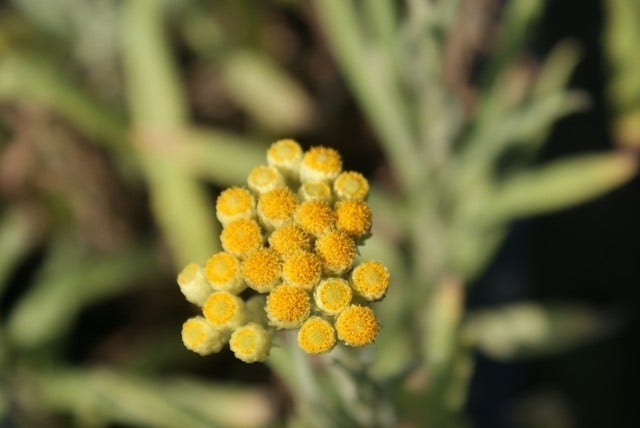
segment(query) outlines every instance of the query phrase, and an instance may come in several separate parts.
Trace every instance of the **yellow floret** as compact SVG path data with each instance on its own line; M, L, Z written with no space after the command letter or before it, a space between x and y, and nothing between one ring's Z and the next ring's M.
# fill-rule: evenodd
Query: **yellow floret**
M224 250L239 258L243 258L252 250L261 246L263 242L263 238L261 228L255 220L247 219L242 219L230 223L222 230L220 237L221 243Z
M333 185L334 191L338 199L345 200L363 200L368 196L369 186L367 179L360 173L352 171L345 171L337 177Z
M265 248L260 248L249 253L242 264L242 275L249 287L261 293L270 292L280 279L281 267L280 259L277 254L273 249Z
M300 251L307 251L311 249L311 237L298 226L293 223L288 223L277 229L272 232L268 239L270 247L278 253L281 257L286 258Z
M204 356L220 351L226 342L229 334L224 331L217 329L201 316L197 316L189 319L183 323L182 330L182 340L185 347L190 350Z
M218 291L211 294L207 299L203 307L203 313L206 319L214 326L218 328L233 329L244 323L246 315L243 300L236 296L225 291Z
M372 214L370 209L364 201L348 200L337 202L335 209L337 217L337 226L351 236L355 238L359 238L363 237L369 233L372 223Z
M336 215L329 204L327 202L319 201L308 201L300 204L295 211L294 218L295 222L307 232L317 237L325 233L334 228L336 221Z
M387 269L381 262L373 261L366 261L355 268L351 275L351 282L355 291L360 295L370 301L382 299L389 285L389 273Z
M276 168L262 165L254 168L250 173L247 179L247 183L252 190L260 194L285 186L284 177Z
M329 181L333 180L341 173L342 161L338 152L332 148L322 147L312 147L309 151L305 153L300 166L300 182Z
M337 315L351 303L352 297L352 291L348 282L341 278L330 278L320 282L320 284L314 289L314 300L319 310L328 315Z
M298 195L302 201L307 201L318 200L330 203L332 202L333 198L330 186L324 182L308 182L301 185L298 190Z
M283 264L282 271L282 275L285 282L292 285L304 288L306 290L310 290L319 282L322 272L322 264L318 256L311 252L300 251L286 259Z
M320 317L314 316L306 320L299 330L297 338L300 348L307 353L314 354L325 353L331 350L334 346L336 341L334 328L328 321Z
M309 315L311 308L311 304L309 296L303 288L286 284L277 287L268 295L265 308L270 324L281 329L299 327Z
M177 282L182 293L188 301L199 306L203 305L207 298L213 291L210 285L208 284L201 267L195 263L190 263L181 271L177 278Z
M231 222L237 220L244 218L251 218L255 216L255 199L248 190L240 187L233 187L223 191L218 197L216 201L216 216L224 227Z
M211 287L215 290L232 292L230 293L237 294L246 288L245 284L241 277L240 264L239 260L231 254L224 252L220 252L211 256L207 261L205 265L205 275Z
M260 196L257 209L259 218L265 227L269 230L280 227L292 218L297 206L297 198L289 188L279 188L265 193Z
M337 317L335 325L338 338L346 344L350 346L363 346L372 343L375 339L379 330L379 323L372 309L366 306L352 305L347 308Z
M251 363L265 360L268 356L271 348L271 333L261 325L256 323L249 323L236 329L232 334L229 342L230 348L234 353L235 357L247 363Z
M302 158L303 152L299 144L295 141L291 139L283 139L273 143L267 152L267 160L269 165L278 169L285 176L292 179L298 179L298 174L299 166Z
M322 262L324 268L328 273L340 275L347 271L352 266L356 256L356 247L354 242L348 235L341 231L331 231L317 239L315 245L316 251Z

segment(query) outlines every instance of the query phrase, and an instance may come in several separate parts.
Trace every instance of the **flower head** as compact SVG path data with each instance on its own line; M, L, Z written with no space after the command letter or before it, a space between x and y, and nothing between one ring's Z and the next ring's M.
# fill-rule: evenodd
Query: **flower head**
M335 326L338 338L346 344L350 346L364 346L373 342L376 337L380 327L377 319L372 309L366 306L352 305L342 311L336 320Z
M257 193L261 194L279 188L284 187L285 183L284 178L277 168L262 165L254 168L249 175L247 179L247 183L250 189Z
M325 182L319 181L321 182L311 182L303 183L300 187L298 191L298 195L302 201L323 201L329 203L332 201L332 194L330 186Z
M216 216L224 227L231 222L237 220L244 218L251 218L255 216L255 199L248 190L240 187L232 187L222 192L218 197L216 201Z
M199 306L203 305L207 298L213 291L205 278L201 267L195 263L190 263L181 271L177 278L177 282L182 293L188 301Z
M272 232L268 239L270 247L274 250L284 259L300 251L309 251L312 247L311 237L300 227L293 223L288 223L277 229Z
M352 171L345 171L337 177L334 183L334 191L338 199L343 200L365 200L368 194L369 188L368 182L362 174Z
M285 259L283 264L282 273L283 278L286 283L303 288L310 291L319 281L322 273L322 265L318 256L311 252L301 251Z
M267 160L269 165L278 169L285 176L292 179L297 179L300 164L303 154L303 152L299 144L295 141L291 139L284 139L274 142L267 152Z
M299 330L297 338L300 348L307 353L314 354L324 353L330 351L334 346L336 341L334 327L326 320L317 316L313 316L306 320Z
M351 282L355 291L361 296L370 301L378 300L382 298L386 292L389 285L389 273L387 269L381 262L373 261L366 261L355 268L351 275Z
M247 219L242 219L229 223L222 231L220 237L221 243L224 250L239 258L243 258L252 250L261 246L263 242L262 232L259 225L255 220Z
M237 358L247 363L251 363L265 360L268 356L271 348L271 333L258 323L251 322L234 330L229 341L230 348Z
M295 222L307 232L312 235L317 237L322 235L334 228L336 221L336 215L329 204L327 202L316 200L302 202L297 208L294 215Z
M318 309L324 313L332 316L337 315L347 307L351 303L352 297L352 290L348 282L342 278L329 278L322 281L314 290L314 300Z
M244 290L246 286L242 279L240 271L240 263L238 259L229 253L223 252L219 252L211 256L206 262L204 271L206 278L213 289L220 291L226 291L237 294Z
M273 249L265 248L260 248L250 252L242 263L242 275L249 287L261 293L265 293L272 290L279 280L281 272L281 263L277 254Z
M204 303L203 309L203 313L206 319L215 327L225 329L233 329L242 324L245 320L246 315L244 305L244 301L237 296L225 291L218 291L211 294Z
M297 206L297 199L294 193L288 188L278 188L267 192L261 195L258 204L257 209L258 215L263 225L270 230L281 227L292 218Z
M182 329L182 341L186 348L201 355L208 355L220 351L225 344L228 338L228 334L222 330L216 328L201 316L191 318L184 322Z
M329 181L334 180L340 174L342 167L342 161L338 152L332 148L322 147L313 147L303 156L300 168L300 181L304 183L316 181Z
M271 325L281 329L299 327L309 315L311 310L311 302L308 294L302 287L284 284L275 288L267 297L265 309Z
M348 235L341 231L330 231L316 240L315 247L317 253L321 260L326 271L335 275L340 275L346 272L353 265L356 255L356 247L354 241Z
M350 200L344 200L336 203L335 209L337 217L337 227L356 239L363 237L369 233L372 223L372 216L371 211L368 206L364 201Z

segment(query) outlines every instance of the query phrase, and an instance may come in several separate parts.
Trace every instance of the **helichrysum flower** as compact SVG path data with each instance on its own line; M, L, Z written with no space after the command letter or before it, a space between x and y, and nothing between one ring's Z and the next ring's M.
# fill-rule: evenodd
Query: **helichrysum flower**
M322 264L318 256L311 252L301 251L285 259L282 269L282 274L284 281L288 284L300 287L310 291L320 280L322 273Z
M295 223L310 234L317 237L322 235L334 228L336 223L336 214L328 203L324 201L314 200L301 203L297 208L294 214Z
M311 301L307 292L302 287L284 284L275 288L268 296L266 302L266 312L271 325L277 328L286 329L299 327L309 315L311 310Z
M361 238L369 233L372 223L372 214L370 209L364 201L348 200L337 202L335 208L337 219L336 223L338 228L354 238Z
M361 174L352 171L342 172L342 161L337 151L324 147L313 147L305 153L296 141L280 139L267 150L267 164L253 168L247 179L248 188L232 187L222 192L216 201L216 215L224 227L219 237L224 251L212 255L202 268L197 263L190 264L178 275L178 283L187 300L201 306L203 315L186 320L181 336L186 347L202 355L218 352L227 342L237 358L249 363L266 360L272 345L272 334L279 329L298 329L298 344L305 352L313 354L329 352L339 340L349 346L363 346L374 342L380 326L370 305L384 297L389 285L389 274L382 262L364 261L355 266L358 245L362 245L369 236L372 224L372 213L366 202L370 184Z
M251 193L246 189L239 187L232 187L222 192L218 197L216 201L216 216L223 226L225 226L233 221L245 218L251 218L255 216L255 199Z
M300 251L310 251L312 248L312 241L310 236L300 227L293 223L288 223L277 229L272 232L268 239L270 247L274 250L284 259Z
M336 319L335 328L339 339L349 346L364 346L373 342L379 330L379 323L373 311L370 307L357 305L351 305L340 313Z
M332 192L330 186L325 182L309 182L301 184L298 190L298 196L303 202L310 201L322 201L330 203L332 202Z
M181 271L177 278L178 283L181 291L187 300L188 301L202 307L208 296L214 291L208 283L204 275L202 268L196 263L190 263Z
M342 231L331 231L318 238L315 243L315 249L322 262L325 269L328 273L335 275L341 275L351 268L354 262L356 255L356 250L355 241Z
M351 302L353 293L349 282L342 278L329 278L322 281L314 290L314 300L317 308L322 312L328 315L337 315L345 309Z
M351 283L355 291L361 296L370 301L378 300L382 298L386 292L389 285L389 274L387 269L381 262L373 261L367 261L355 267L351 275Z
M250 189L257 193L261 194L285 186L285 182L284 178L278 169L268 166L259 166L254 168L248 176L247 183Z
M182 327L182 341L186 348L201 355L208 355L220 351L227 341L228 337L228 333L215 327L204 318L200 316L196 316L185 321Z
M242 263L242 275L249 287L261 293L265 293L271 291L280 279L281 273L281 262L279 256L273 249L267 248L260 248L250 252Z
M256 221L251 219L242 219L229 223L222 231L220 237L221 243L224 250L237 257L244 258L250 251L260 247L263 242L262 230Z
M352 171L346 171L339 175L334 182L333 186L336 197L340 200L365 200L368 194L369 188L368 182L362 174Z
M226 291L237 294L244 290L246 286L241 274L240 266L240 262L237 258L230 254L225 252L219 252L211 256L206 262L204 270L205 276L213 290Z
M237 296L225 291L218 291L213 293L208 297L203 306L203 313L206 319L215 327L223 329L232 329L236 328L244 323L246 316L244 305L244 301Z
M245 362L250 363L259 361L263 361L268 357L271 347L271 339L272 333L262 325L254 322L251 322L234 330L230 337L229 344L231 350L237 358Z
M265 227L270 230L280 227L292 219L293 215L298 204L295 194L288 188L279 188L266 192L260 196L257 208L258 215L260 220Z
M301 349L310 354L316 354L328 352L334 347L336 341L335 330L330 322L318 316L314 316L307 319L300 328L297 338L298 343Z

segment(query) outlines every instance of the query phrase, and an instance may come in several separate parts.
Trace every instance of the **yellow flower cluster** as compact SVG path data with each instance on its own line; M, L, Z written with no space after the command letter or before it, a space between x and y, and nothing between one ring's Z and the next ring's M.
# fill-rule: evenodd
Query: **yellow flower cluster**
M380 326L370 304L383 299L389 285L388 269L378 261L356 262L357 246L363 244L369 235L372 223L372 214L366 202L369 189L368 182L360 173L342 170L342 160L337 151L324 147L313 147L305 153L294 140L279 140L267 150L267 165L256 166L249 174L246 187L232 187L223 191L216 200L216 216L223 226L220 238L223 251L212 255L203 266L191 262L178 276L178 283L187 300L201 307L203 313L186 321L182 329L183 344L189 349L202 355L218 352L227 342L237 358L247 362L263 361L270 353L273 333L279 329L298 329L298 344L307 353L315 354L329 352L339 340L349 346L363 346L374 342Z

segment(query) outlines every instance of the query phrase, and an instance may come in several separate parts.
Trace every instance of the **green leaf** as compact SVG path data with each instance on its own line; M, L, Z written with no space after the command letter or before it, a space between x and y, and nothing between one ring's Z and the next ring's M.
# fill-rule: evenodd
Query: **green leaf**
M518 303L503 306L499 308L482 310L469 314L463 326L464 339L492 358L503 360L544 356L568 350L597 339L610 332L617 324L614 319L587 307L574 304L552 304Z
M232 99L240 106L258 123L268 129L277 133L298 131L309 127L314 116L314 106L311 98L297 82L269 58L255 52L246 51L234 53L224 58L222 62L222 76L223 82Z
M491 223L507 221L516 218L544 213L576 205L597 197L625 183L635 176L638 168L637 162L632 156L618 153L608 153L577 156L567 160L559 160L542 167L522 173L507 179L505 183L496 187L486 199L484 207L479 216L480 220Z
M15 209L5 213L0 220L0 298L8 283L8 279L16 265L20 260L30 250L37 240L38 230L37 224L34 222L38 220L30 217L27 212Z
M32 348L46 344L66 333L81 310L91 303L129 291L133 285L139 284L140 279L147 277L157 269L157 261L151 248L147 246L127 248L114 255L85 254L75 243L64 242L56 245L51 249L45 266L38 274L35 281L14 307L9 316L6 326L6 335L13 345L23 348Z
M266 391L227 385L218 385L187 378L143 378L133 374L105 369L71 370L58 370L33 374L33 378L45 403L55 409L82 419L90 416L92 421L109 422L127 425L165 427L209 427L213 426L236 427L256 427L269 425L275 415Z

